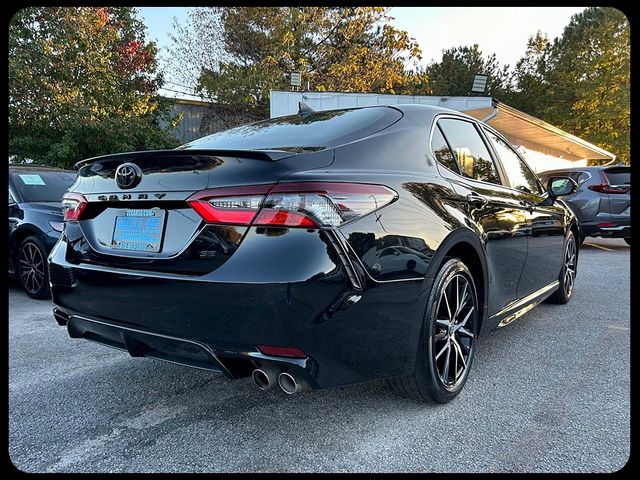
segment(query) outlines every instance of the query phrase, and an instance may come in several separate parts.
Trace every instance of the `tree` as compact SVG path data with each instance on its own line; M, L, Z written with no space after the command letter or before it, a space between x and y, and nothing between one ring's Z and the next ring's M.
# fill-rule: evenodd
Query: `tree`
M424 79L416 75L407 80L405 69L407 64L420 58L420 51L414 40L405 32L391 27L387 8L373 7L225 7L197 9L192 12L185 27L177 27L171 50L174 68L186 61L188 65L185 69L202 94L220 104L234 105L260 111L266 116L268 111L269 89L289 89L288 72L299 71L315 91L380 92L396 93L396 89L415 89ZM221 47L206 52L201 45L214 45ZM199 72L196 80L193 76L195 70Z
M36 7L19 10L12 19L9 30L9 152L20 159L30 158L43 163L68 167L80 159L96 155L123 151L176 146L177 142L158 127L158 118L168 107L156 94L163 77L156 75L156 45L145 41L143 25L132 8Z
M529 38L525 55L516 63L514 75L514 90L503 100L534 116L542 116L546 107L547 89L548 59L551 48L551 43L546 35L539 31L535 35Z
M548 94L542 118L615 153L620 161L628 164L630 160L630 40L629 23L622 11L612 8L591 7L573 16L561 37L555 39L546 58L548 64L544 82Z
M509 66L500 67L495 54L492 54L485 59L478 45L476 44L470 47L464 46L444 50L441 61L430 64L426 69L426 74L429 78L432 94L440 96L465 96L470 94L474 76L478 74L488 75L488 79L485 94L500 98L505 96L510 90L510 81Z

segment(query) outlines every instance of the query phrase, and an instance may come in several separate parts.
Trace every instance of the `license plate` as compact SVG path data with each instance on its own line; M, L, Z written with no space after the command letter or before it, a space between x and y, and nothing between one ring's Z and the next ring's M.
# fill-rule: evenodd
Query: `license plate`
M132 251L153 252L159 252L161 246L165 215L166 211L157 209L126 209L121 212L121 214L115 217L115 222L112 243L112 248Z

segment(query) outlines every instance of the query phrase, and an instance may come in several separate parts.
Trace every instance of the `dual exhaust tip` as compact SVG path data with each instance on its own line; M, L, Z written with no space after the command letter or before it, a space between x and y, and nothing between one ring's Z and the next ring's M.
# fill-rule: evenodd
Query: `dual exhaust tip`
M284 392L290 395L306 390L309 388L307 383L301 379L297 379L291 374L287 372L282 372L278 367L269 365L255 369L252 373L253 382L262 390L268 390L278 385Z

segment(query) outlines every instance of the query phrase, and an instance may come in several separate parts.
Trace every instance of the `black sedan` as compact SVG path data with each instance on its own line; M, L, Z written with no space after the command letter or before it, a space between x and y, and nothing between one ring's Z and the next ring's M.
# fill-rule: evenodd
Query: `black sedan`
M174 150L117 154L90 159L77 163L78 178L64 198L65 230L49 259L55 319L74 338L83 338L128 351L133 356L146 356L222 372L230 378L251 376L262 390L278 385L287 393L386 378L400 392L419 401L449 401L460 392L468 377L480 335L512 322L542 300L566 304L572 296L578 256L576 218L558 197L575 191L575 181L565 177L550 178L546 188L507 141L492 128L458 112L426 106L408 105L314 112L302 107L299 114L255 123L205 137Z
M49 297L49 288L46 258L63 230L63 217L61 209L62 196L75 179L76 172L30 164L9 164L9 276L16 276L21 286L30 297L39 299Z

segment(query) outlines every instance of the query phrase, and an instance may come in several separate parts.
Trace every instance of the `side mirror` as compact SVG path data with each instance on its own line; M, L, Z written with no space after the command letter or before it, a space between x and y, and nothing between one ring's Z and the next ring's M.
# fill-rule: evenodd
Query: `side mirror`
M556 197L569 195L573 193L577 190L578 186L576 181L569 177L552 177L548 179L547 187L547 191L550 197Z

